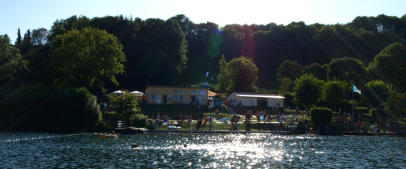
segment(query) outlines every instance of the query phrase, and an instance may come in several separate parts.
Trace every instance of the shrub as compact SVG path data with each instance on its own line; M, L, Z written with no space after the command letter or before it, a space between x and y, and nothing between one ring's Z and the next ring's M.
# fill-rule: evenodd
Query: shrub
M147 123L147 116L143 114L137 113L136 114L132 116L134 117L133 120L133 126L138 127L145 127Z
M375 108L371 109L370 108L370 113L372 116L372 121L377 122L384 122L387 118L387 116L382 110Z
M336 111L338 107L337 107L341 102L342 99L345 99L346 95L346 83L343 81L329 81L327 82L326 82L323 88L322 94L323 100L324 100L328 103L329 103Z
M294 96L293 93L287 92L285 92L281 94L285 97L284 102L284 106L286 107L295 108L296 104L295 106L294 100Z
M149 130L154 130L155 129L153 125L153 122L150 120L149 119L146 123L146 126L145 127Z
M357 101L349 100L347 101L342 101L339 105L338 107L341 108L342 113L343 112L347 112L347 113L352 111L353 103L355 107L359 104L355 102Z
M344 125L338 122L333 122L331 126L332 127L331 129L331 133L334 134L344 134L345 132L345 130Z
M357 107L354 109L354 113L356 117L358 114L362 115L370 113L369 112L369 111L367 107Z
M294 86L295 96L294 100L296 104L297 105L305 108L309 108L313 105L317 104L319 102L321 94L321 90L324 82L323 81L316 78L312 75L310 74L306 74L304 75L303 75L295 81L295 88Z
M7 121L0 120L0 129L29 131L71 132L88 131L92 131L95 129L96 125L101 119L101 112L95 96L90 93L87 89L83 88L76 89L74 88L68 88L62 89L40 84L27 84L10 91L5 95L1 94L0 109L0 114L3 119L7 119Z
M109 101L109 109L110 109L116 112L119 119L124 120L128 120L130 116L140 111L137 100L136 101L136 96L129 94L125 93L127 94L119 95L109 95L108 99Z
M320 126L331 125L332 116L332 112L331 109L324 107L314 107L316 108L312 108L310 112L311 112L311 119L313 126Z

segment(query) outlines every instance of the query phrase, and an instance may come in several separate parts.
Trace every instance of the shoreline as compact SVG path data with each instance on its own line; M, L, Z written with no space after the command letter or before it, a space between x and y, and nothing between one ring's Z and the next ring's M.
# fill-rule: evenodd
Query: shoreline
M394 133L390 132L377 134L369 133L355 133L351 132L343 133L319 134L315 133L297 133L291 132L287 130L283 130L263 131L256 131L234 130L215 130L217 131L211 130L175 130L150 130L143 128L139 128L129 127L127 128L118 128L114 129L115 132L119 134L130 135L144 133L180 133L211 134L217 134L215 133L226 134L228 133L233 134L242 134L259 133L270 134L291 135L330 135L343 136L348 135L369 136L406 136L406 133Z

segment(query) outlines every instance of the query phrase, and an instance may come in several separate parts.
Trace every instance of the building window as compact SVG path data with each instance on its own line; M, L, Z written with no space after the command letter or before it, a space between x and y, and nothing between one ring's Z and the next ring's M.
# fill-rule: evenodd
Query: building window
M155 95L153 94L151 94L151 99L154 100L155 99Z
M172 101L172 96L170 95L166 96L168 97L168 101Z
M161 104L161 95L157 94L156 101L157 104Z
M176 95L178 91L176 90L174 90L174 92Z
M190 96L190 102L191 104L195 104L198 105L203 103L203 96Z
M174 102L177 102L178 97L176 96L178 95L174 95Z
M200 95L200 91L196 90L192 91L190 91L190 94L193 95Z
M181 90L180 89L179 94L183 95L183 90Z
M179 97L181 102L183 102L183 95L180 95Z

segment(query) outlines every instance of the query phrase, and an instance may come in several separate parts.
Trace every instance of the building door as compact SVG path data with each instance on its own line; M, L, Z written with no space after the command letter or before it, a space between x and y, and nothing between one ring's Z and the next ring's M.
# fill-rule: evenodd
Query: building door
M258 98L258 101L257 106L261 109L265 109L267 106L267 99L263 98Z
M167 95L163 95L163 104L167 104Z
M157 104L161 104L161 95L157 94L156 97L156 102Z

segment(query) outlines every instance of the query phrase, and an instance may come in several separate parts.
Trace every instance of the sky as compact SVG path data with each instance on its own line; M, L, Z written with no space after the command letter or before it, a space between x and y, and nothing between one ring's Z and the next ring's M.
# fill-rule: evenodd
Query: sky
M17 35L17 29L20 28L23 36L27 29L45 28L49 30L56 19L65 19L73 15L84 16L91 18L95 17L112 16L122 15L128 17L145 19L152 18L160 18L165 20L178 14L184 14L191 19L194 23L213 22L221 26L229 24L267 24L273 22L277 24L288 24L292 22L302 21L308 24L318 23L325 24L334 24L338 23L343 24L350 22L357 16L375 16L382 14L400 17L406 14L406 0L277 0L167 0L0 0L0 35L8 34L13 42Z

